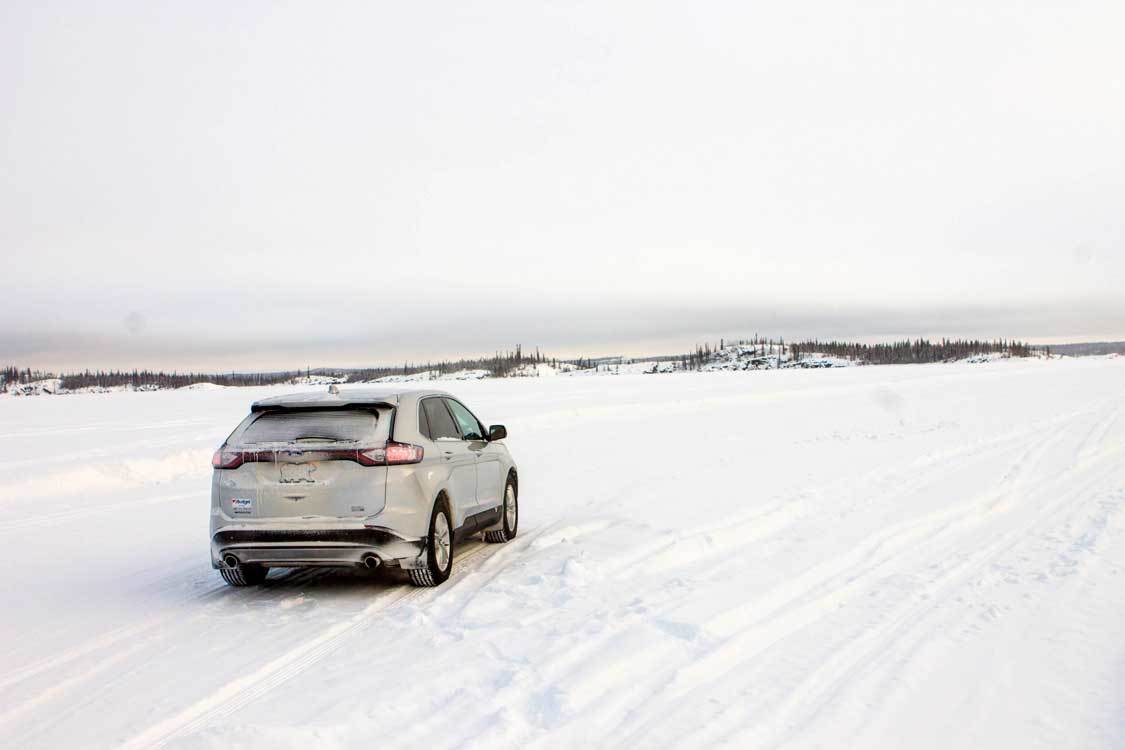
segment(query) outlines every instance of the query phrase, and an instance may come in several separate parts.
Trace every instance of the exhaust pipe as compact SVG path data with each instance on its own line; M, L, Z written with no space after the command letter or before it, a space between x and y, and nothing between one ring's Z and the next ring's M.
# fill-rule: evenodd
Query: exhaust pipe
M363 566L370 570L373 570L379 567L381 563L380 559L376 555L369 553L362 558Z
M227 554L223 559L224 564L229 568L235 568L239 566L239 560L235 555L231 554Z

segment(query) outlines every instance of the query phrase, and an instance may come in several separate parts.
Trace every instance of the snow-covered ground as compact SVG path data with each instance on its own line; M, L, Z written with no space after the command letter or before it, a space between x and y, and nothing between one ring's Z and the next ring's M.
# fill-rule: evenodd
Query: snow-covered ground
M788 371L487 380L448 384L488 422L506 424L521 473L521 535L507 546L462 546L453 579L433 591L348 573L275 571L258 590L227 589L209 566L207 549L208 457L254 399L282 389L212 389L0 400L0 607L0 747L351 747L1120 748L1125 738L1125 359L1102 358Z
M430 370L404 375L393 375L381 377L367 382L382 384L395 384L418 383L433 381L453 381L478 380L491 377L491 371L480 369L461 370L443 374L435 370Z

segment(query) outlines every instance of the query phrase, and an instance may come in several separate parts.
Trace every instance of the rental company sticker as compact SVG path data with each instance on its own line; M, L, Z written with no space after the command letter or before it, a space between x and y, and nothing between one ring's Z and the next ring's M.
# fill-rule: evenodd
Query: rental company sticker
M253 511L253 498L232 498L232 512L235 514L251 514Z

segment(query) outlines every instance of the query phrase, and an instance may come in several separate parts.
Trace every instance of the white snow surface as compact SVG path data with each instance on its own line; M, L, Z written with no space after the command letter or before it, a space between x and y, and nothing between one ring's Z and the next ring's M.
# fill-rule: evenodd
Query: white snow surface
M289 383L295 385L311 386L341 384L347 382L348 376L312 375L307 376L300 376L292 378Z
M63 392L61 378L50 378L26 383L11 383L6 386L2 392L6 395L26 396L29 395L51 395Z
M435 370L430 370L404 375L393 375L381 377L367 382L384 384L389 383L398 383L402 384L437 381L452 381L479 380L491 377L492 373L488 370L478 369L472 370L466 369L443 374Z
M208 457L257 398L298 388L191 390L0 400L0 541L6 574L0 578L0 747L359 748L627 747L648 748L1121 748L1125 736L1125 359L1097 358L780 371L465 381L454 389L488 423L506 423L520 471L521 526L509 545L461 545L453 579L437 589L416 589L388 579L334 571L274 571L261 589L228 589L208 564Z
M571 363L563 362L558 362L556 366L548 363L531 363L522 365L516 368L510 373L509 377L534 377L553 376L572 372L576 370L576 366Z

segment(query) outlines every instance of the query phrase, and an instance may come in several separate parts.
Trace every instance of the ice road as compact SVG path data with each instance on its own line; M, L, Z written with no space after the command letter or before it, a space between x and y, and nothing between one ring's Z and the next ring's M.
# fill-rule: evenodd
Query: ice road
M445 384L490 423L506 423L520 471L521 534L507 546L461 546L452 580L432 591L346 572L274 571L261 589L228 589L209 566L207 532L209 457L254 399L280 389L224 389L0 399L0 747L85 747L373 747L1110 748L1125 742L1125 357L775 372L532 378Z

